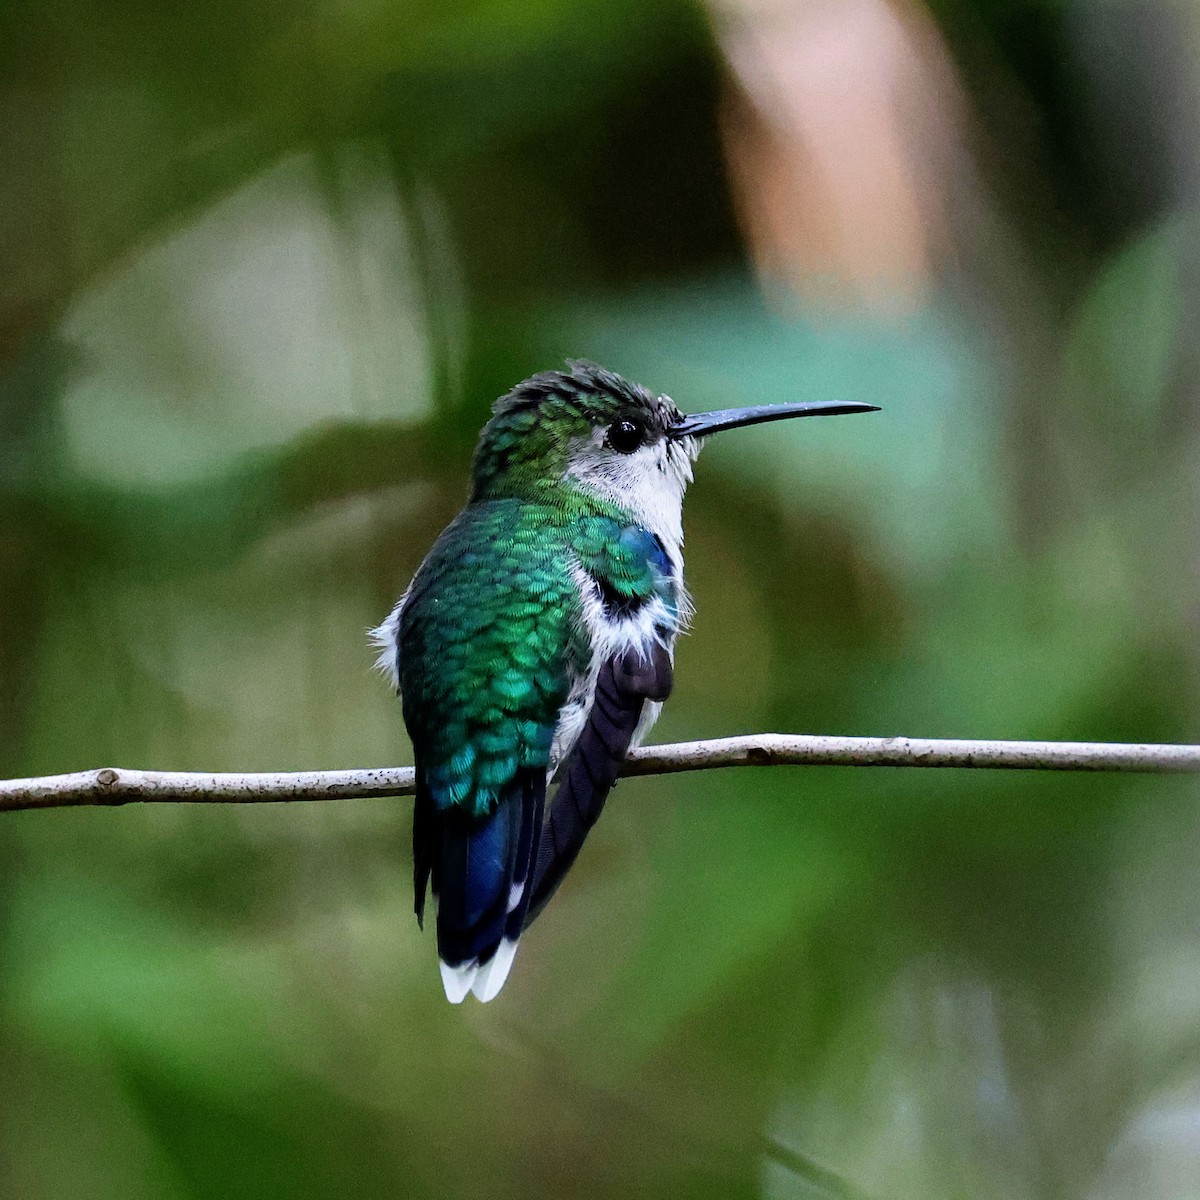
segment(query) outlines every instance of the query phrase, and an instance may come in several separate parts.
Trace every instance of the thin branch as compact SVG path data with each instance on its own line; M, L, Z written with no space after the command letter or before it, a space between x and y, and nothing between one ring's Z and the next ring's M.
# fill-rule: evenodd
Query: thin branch
M948 740L764 734L648 747L632 752L622 772L626 777L742 766L847 766L1010 769L1163 773L1200 772L1200 746L1110 743ZM0 781L0 811L91 805L109 806L137 802L236 803L311 801L411 795L414 789L414 769L398 767L315 772L231 774L165 772L107 768L46 777Z

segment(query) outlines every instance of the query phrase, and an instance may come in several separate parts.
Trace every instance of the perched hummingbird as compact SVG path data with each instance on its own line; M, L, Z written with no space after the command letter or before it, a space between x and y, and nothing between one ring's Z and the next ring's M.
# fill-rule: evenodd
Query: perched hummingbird
M686 415L670 400L587 362L570 362L569 370L538 373L498 400L477 444L469 503L441 534L389 617L373 634L382 667L401 694L403 716L414 746L416 782L413 834L415 912L422 923L428 881L437 900L437 941L445 994L456 1004L471 990L482 1002L494 998L510 971L519 938L558 887L602 809L627 753L647 732L672 688L674 641L691 613L683 578L682 499L704 436L741 426L795 417L875 411L864 403L816 402L740 408ZM552 804L545 803L550 782L557 782Z

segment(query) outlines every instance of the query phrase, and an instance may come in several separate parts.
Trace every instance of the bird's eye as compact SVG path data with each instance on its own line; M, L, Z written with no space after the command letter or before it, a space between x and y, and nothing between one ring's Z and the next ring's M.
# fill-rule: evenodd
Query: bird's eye
M645 436L645 431L642 425L631 419L624 418L616 421L608 428L606 442L613 449L622 454L632 453L642 446Z

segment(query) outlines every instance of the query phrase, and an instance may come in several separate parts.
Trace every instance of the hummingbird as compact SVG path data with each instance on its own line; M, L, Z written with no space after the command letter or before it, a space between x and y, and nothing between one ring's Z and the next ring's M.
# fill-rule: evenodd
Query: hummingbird
M388 618L372 634L381 667L397 691L414 750L416 781L413 822L414 908L422 928L428 884L436 900L437 946L445 995L456 1005L471 991L484 1003L496 997L510 972L519 939L557 889L599 817L629 749L645 736L672 690L675 641L692 614L683 574L682 501L704 438L731 429L775 420L876 411L876 406L853 402L800 402L684 414L673 401L587 361L568 361L567 368L534 374L496 401L475 449L469 500L436 541Z

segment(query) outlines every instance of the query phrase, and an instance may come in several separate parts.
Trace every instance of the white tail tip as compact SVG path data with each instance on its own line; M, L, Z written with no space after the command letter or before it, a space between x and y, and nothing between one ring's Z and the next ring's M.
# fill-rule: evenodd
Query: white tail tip
M503 939L492 958L483 966L478 969L478 974L471 985L471 989L481 1002L487 1002L493 999L503 987L512 966L518 944L516 940Z
M439 962L445 995L449 1002L456 1005L462 1003L467 993L472 990L479 969L474 962L457 966L452 966L444 962Z
M447 999L453 1004L461 1004L468 992L473 992L480 1001L485 1003L495 998L502 988L511 970L518 944L516 940L503 939L492 958L481 966L475 961L455 966L439 961L442 980Z

